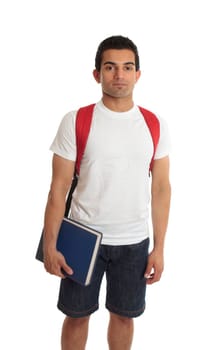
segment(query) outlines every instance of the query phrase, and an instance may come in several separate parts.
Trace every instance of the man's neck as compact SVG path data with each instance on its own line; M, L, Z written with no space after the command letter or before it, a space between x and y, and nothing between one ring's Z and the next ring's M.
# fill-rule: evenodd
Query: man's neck
M103 104L109 109L116 112L125 112L129 110L133 107L134 104L132 98L113 98L109 96L105 95L103 95L102 100Z

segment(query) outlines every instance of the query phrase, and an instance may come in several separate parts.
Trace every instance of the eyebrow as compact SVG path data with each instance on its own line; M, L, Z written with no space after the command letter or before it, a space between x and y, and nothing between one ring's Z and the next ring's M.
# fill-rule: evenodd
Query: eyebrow
M118 63L111 61L107 61L103 63L105 64L103 65L112 64L110 65L115 65ZM129 62L124 62L123 65L131 65L135 66L135 63L131 61Z

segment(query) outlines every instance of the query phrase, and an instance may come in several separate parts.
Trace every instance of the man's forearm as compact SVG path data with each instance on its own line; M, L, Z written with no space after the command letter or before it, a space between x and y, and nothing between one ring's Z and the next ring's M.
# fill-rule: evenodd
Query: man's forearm
M165 185L165 186L165 187L154 190L154 192L152 189L152 221L153 229L154 245L154 249L163 252L165 238L168 222L170 206L171 190L170 184L169 183Z
M48 194L48 199L45 212L44 227L44 249L46 249L55 248L56 246L57 237L61 222L63 218L65 210L65 196L50 191L49 196Z

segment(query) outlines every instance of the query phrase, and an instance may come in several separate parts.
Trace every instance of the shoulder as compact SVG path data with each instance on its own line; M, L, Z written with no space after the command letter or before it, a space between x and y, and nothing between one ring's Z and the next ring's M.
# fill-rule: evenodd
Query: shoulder
M169 131L168 124L166 120L157 113L146 109L141 107L141 112L146 111L145 113L148 113L149 117L151 120L151 131L152 129L153 131L155 123L159 128L159 135L158 142L155 155L155 159L162 158L168 155L170 151L171 145Z
M62 117L58 130L59 133L69 133L69 130L71 133L75 126L75 123L77 111L69 111Z
M152 111L144 107L140 106L138 106L139 110L143 113L141 114L147 115L155 120L156 120L160 123L159 124L163 125L167 125L167 124L166 120L162 117L161 118L160 114L154 111Z
M170 153L171 147L171 141L170 137L168 124L166 120L163 117L157 116L159 121L160 127L160 135L157 149L155 155L155 159L161 158L166 156Z
M70 111L65 114L62 119L61 122L67 123L71 123L73 122L74 124L77 112L75 109L74 111Z
M166 133L169 134L168 127L168 123L165 118L161 117L160 115L156 114L156 116L159 122L160 126L160 131L161 135Z

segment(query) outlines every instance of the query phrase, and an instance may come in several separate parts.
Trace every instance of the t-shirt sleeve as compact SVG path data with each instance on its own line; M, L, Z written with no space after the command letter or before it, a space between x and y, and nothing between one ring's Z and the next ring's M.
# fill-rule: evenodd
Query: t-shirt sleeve
M74 161L76 160L76 143L75 126L75 122L76 112L68 112L63 118L60 124L56 135L50 147L50 150L54 153L66 159Z
M160 125L160 136L155 155L154 159L159 159L169 155L171 147L171 143L170 138L168 126L165 120L159 117Z

